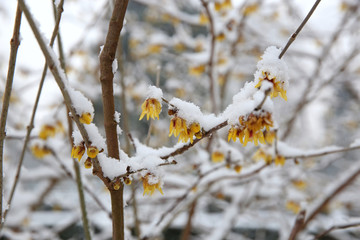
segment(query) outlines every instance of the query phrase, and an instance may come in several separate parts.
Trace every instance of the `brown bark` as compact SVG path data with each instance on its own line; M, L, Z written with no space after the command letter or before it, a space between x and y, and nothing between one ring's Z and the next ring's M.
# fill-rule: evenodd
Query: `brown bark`
M100 78L102 89L102 93L104 117L104 123L107 147L109 157L115 158L120 160L119 153L119 149L117 131L117 124L114 119L115 111L113 89L113 78L114 76L112 66L115 56L120 34L122 28L126 10L128 4L128 0L116 0L110 21L109 28L104 46L100 55ZM112 209L113 225L113 240L124 239L123 193L123 186L121 185L120 189L116 191L117 190L110 189Z

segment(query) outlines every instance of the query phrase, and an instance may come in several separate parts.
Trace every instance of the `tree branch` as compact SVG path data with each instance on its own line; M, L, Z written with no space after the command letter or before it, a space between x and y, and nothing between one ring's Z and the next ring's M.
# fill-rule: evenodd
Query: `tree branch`
M22 12L18 3L17 7L13 32L12 38L10 42L10 53L8 69L6 84L4 94L0 122L0 189L1 193L0 206L0 230L2 229L4 220L2 211L3 207L3 161L4 141L6 134L5 130L7 118L8 110L12 88L14 76L16 61L18 48L20 44L20 37L19 39L20 31L20 26L21 22Z

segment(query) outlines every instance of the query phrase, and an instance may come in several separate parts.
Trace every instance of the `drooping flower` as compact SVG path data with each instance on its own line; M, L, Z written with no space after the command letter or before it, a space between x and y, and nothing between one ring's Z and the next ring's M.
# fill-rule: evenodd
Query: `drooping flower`
M295 214L297 214L300 210L301 209L300 204L292 200L288 200L286 203L286 208L290 211L291 211Z
M279 165L283 166L285 164L285 160L286 160L284 156L278 155L275 157L274 163L275 161L275 165Z
M45 146L41 146L37 144L35 144L35 145L31 147L32 152L34 156L41 159L42 158L51 153L50 149L49 149Z
M80 122L84 124L90 124L92 122L93 118L92 114L88 112L85 112L84 114L83 112L79 119Z
M272 83L273 85L273 89L270 94L270 97L276 97L280 94L281 97L286 101L287 101L286 89L285 88L285 83L277 80L276 77L277 76L272 76L271 73L267 72L262 72L262 76L260 78L259 76L259 81L256 85L255 87L257 88L261 86L263 82L264 81L268 81Z
M85 152L85 147L83 142L79 145L74 145L71 152L71 157L76 158L77 158L79 162L80 161Z
M92 162L90 157L89 157L85 160L84 164L85 168L90 169L92 166Z
M192 123L188 128L186 120L177 116L175 116L171 119L169 129L169 136L174 135L175 137L179 136L178 142L182 141L183 142L187 142L189 139L191 143L193 143L194 135L197 139L202 137L200 124L196 122Z
M240 173L242 169L242 166L240 165L236 165L235 164L234 169L236 173Z
M95 158L99 152L99 149L95 146L89 146L87 149L87 153L88 157L93 158Z
M157 119L159 119L159 115L161 111L161 104L157 99L153 98L149 98L145 100L145 101L142 105L142 112L140 117L139 120L143 120L141 119L146 115L148 121L150 116L154 120L156 116Z
M262 159L264 160L266 164L271 164L273 160L273 156L272 155L267 153L261 148L259 148L253 156L253 159L256 161L258 161Z
M161 182L159 178L150 173L148 173L143 177L141 178L143 185L144 190L143 197L146 193L147 194L151 196L153 195L156 189L163 195L163 192L161 186Z

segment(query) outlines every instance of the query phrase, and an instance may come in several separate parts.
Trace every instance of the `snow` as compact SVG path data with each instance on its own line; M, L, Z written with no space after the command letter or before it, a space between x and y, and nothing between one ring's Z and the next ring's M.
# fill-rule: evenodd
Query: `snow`
M66 90L71 98L72 104L77 114L80 116L84 113L90 113L92 118L94 117L94 109L93 105L89 99L84 96L81 92L74 89L68 85L67 84Z
M92 123L88 124L84 124L84 126L88 134L89 138L89 143L90 141L92 146L96 146L99 150L104 149L105 151L106 147L106 143L104 138L100 133L98 128L95 124Z
M112 71L114 75L117 71L118 67L118 62L116 58L115 58L112 64Z
M270 73L269 78L270 79L272 79L276 77L276 81L280 82L283 84L284 90L286 90L288 86L289 82L289 78L288 69L286 62L282 59L278 59L281 52L281 49L277 48L274 46L269 46L265 51L261 58L262 58L257 64L257 70L254 75L255 83L257 84L260 78L262 78L262 72L266 72Z
M161 103L162 102L163 94L162 90L160 88L153 86L149 86L147 90L147 98L153 98L157 100Z

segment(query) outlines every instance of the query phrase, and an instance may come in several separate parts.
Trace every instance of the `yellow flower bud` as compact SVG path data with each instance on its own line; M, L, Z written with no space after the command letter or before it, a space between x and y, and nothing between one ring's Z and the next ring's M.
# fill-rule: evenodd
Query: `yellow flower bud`
M99 149L95 146L89 146L87 149L87 153L88 157L93 158L95 158L99 152Z

